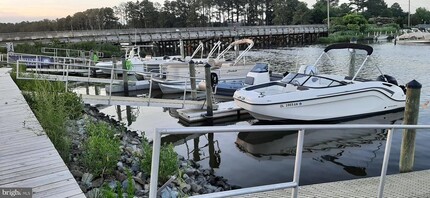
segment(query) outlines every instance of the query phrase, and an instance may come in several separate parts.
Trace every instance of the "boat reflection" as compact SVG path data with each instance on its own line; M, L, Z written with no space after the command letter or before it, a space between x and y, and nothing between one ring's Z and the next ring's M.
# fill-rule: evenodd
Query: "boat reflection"
M272 160L277 158L277 156L293 155L295 154L297 137L297 131L292 131L288 132L259 132L255 133L245 132L240 132L235 143L240 150L261 160L268 159ZM373 140L380 140L385 138L385 130L369 129L349 129L347 130L306 130L305 135L303 148L304 152L310 152L318 150L326 150L332 148L353 147L361 144L372 143ZM341 122L335 124L392 124L403 119L403 111L375 116ZM263 125L268 123L257 122L253 125ZM325 158L332 162L336 159L327 157ZM315 125L319 123L311 123Z
M357 176L365 176L367 175L365 167L360 167L344 165L345 164L335 161L339 159L338 157L329 155L322 155L321 158L326 161L332 162L332 163L340 166L343 167L344 170L352 175Z

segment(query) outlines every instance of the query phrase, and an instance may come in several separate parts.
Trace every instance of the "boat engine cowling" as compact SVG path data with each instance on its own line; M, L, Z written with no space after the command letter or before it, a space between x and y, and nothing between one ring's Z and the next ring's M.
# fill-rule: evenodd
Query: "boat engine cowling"
M382 75L378 76L376 80L378 81L387 82L398 86L398 82L397 81L393 76L387 75Z

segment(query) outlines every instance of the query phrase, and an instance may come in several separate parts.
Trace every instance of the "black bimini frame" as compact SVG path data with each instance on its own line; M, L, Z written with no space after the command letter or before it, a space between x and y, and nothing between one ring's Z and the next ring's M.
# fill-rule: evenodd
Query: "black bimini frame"
M327 54L327 52L334 49L354 49L365 50L367 53L367 55L365 59L355 74L352 79L352 81L355 80L355 79L362 68L369 57L373 52L373 48L370 46L361 44L351 43L337 43L339 44L334 44L330 45L325 48L323 53L322 53L314 64L315 66L324 54ZM381 74L381 75L385 76L377 65L375 65ZM329 56L327 55L327 56L333 65L333 62Z
M334 44L327 46L324 50L324 52L327 52L333 49L358 49L367 51L367 54L368 56L372 54L373 52L373 48L371 46L359 44L351 43L337 43L339 44Z

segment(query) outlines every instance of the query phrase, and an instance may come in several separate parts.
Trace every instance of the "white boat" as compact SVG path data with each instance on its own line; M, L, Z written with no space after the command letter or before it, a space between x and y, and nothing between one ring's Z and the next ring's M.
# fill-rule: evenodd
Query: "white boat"
M402 34L396 37L395 42L400 44L415 43L420 43L424 44L426 43L430 43L430 32L429 32L426 30L422 31L417 28L410 28L412 29L402 30Z
M126 46L122 48L125 50L125 59L131 63L128 68L128 73L143 72L159 72L159 68L162 63L169 62L180 62L181 58L180 56L171 56L155 57L148 55L144 57L140 57L141 47L148 47L148 45L133 45L135 46ZM101 69L102 73L110 74L114 66L112 61L106 61L102 62L98 62L95 66ZM122 68L123 70L122 62L119 60L116 64L113 72L123 74ZM151 47L153 45L149 45Z
M280 81L267 83L243 88L235 92L233 98L238 106L245 109L254 117L260 120L328 120L343 118L349 118L381 113L403 109L405 106L405 92L403 88L397 85L397 81L393 77L383 74L379 68L381 75L375 80L370 80L358 79L357 76L373 51L372 47L366 45L348 43L344 44L336 44L326 47L323 52L314 65L316 65L324 54L328 56L327 52L334 49L346 49L351 48L365 50L367 51L367 56L353 77L348 77L337 75L319 74L317 68L314 66L301 67L298 73L290 73Z
M209 57L205 60L201 59L195 61L195 77L200 81L205 78L205 70L204 66L207 64L211 64L211 74L216 81L228 79L239 79L244 78L251 68L256 64L245 61L245 55L253 46L253 41L249 39L243 39L231 43L226 49L219 53L215 59ZM162 64L160 68L162 75L158 78L154 78L153 80L158 83L161 90L165 93L178 93L183 92L186 87L188 92L190 87L185 85L185 81L190 85L190 72L188 62L176 62L174 63L170 62ZM247 48L238 55L233 61L225 58L226 53L233 47L242 44L248 44ZM213 52L214 48L210 51Z

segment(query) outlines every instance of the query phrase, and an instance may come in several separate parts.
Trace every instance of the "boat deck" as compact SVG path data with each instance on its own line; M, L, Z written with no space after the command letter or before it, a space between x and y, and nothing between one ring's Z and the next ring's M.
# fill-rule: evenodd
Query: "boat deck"
M7 72L9 69L0 67L0 108L0 188L4 188L8 187L15 188L32 188L34 198L41 197L85 197L77 183L44 131L28 105L20 91Z
M312 185L303 186L299 187L298 197L309 198L334 198L336 197L341 198L346 197L350 198L377 197L378 193L379 177L372 177L370 178L358 179L336 182L325 183ZM407 173L389 175L387 176L384 190L384 197L390 198L413 197L419 198L430 197L430 190L429 186L430 180L430 170L425 170L423 171L418 171ZM238 198L270 198L291 197L291 193L292 189L281 189L283 190L278 190L235 196Z

